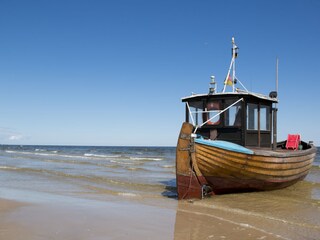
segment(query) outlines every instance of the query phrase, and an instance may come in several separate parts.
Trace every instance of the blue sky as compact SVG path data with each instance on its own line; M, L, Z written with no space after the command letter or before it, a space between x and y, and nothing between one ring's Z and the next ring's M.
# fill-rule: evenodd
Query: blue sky
M319 100L320 50L319 46L320 32L320 1L314 0L223 1L205 0L198 1L184 0L169 1L131 0L96 1L80 0L32 1L0 0L0 144L55 144L78 145L127 145L174 146L184 117L184 106L179 99L192 93L207 93L210 76L214 74L221 88L230 62L231 37L234 36L240 49L237 61L237 77L250 90L267 94L275 88L275 59L279 56L279 90L278 135L280 140L285 138L288 133L300 133L305 140L312 140L320 146L320 131L318 125L320 121Z

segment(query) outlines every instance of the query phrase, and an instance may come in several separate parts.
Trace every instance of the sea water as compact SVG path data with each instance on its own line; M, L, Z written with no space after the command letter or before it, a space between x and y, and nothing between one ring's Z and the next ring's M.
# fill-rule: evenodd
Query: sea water
M161 197L175 194L175 147L114 147L60 146L23 146L3 145L0 149L0 187L8 189L28 190L38 192L43 192L84 197L88 196L93 197L98 197L102 195L158 198Z

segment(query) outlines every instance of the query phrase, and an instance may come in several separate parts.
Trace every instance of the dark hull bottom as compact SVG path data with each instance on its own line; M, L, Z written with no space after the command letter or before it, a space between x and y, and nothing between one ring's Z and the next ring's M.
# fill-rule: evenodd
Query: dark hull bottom
M202 186L199 180L205 181L201 175L201 177L197 176L193 173L191 175L187 176L181 175L177 175L176 182L177 180L177 188L178 198L180 199L199 198L199 199L203 198L202 187Z
M209 176L204 177L211 189L213 194L239 193L240 192L264 191L280 189L288 187L305 178L305 175L291 181L281 182L271 182L253 179L239 179L231 178L207 177ZM202 187L197 179L195 175L189 176L177 175L177 179L178 193L179 199L198 198L203 198Z

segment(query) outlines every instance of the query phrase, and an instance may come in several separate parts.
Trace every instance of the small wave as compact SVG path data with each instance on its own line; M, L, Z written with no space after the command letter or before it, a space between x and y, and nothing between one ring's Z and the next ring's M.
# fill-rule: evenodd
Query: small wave
M17 151L9 150L5 150L6 153L12 153L17 154L15 153L28 154L32 154L29 152L25 152Z
M124 161L120 161L112 160L109 162L123 165L136 165L136 163L132 162Z
M146 157L129 157L130 160L143 161L160 161L164 159L162 158L147 157Z
M125 169L132 171L140 171L147 172L148 170L143 168L133 167L128 167Z
M56 155L56 153L34 153L34 155L41 156L49 156ZM31 152L30 154L32 154Z
M4 152L12 154L31 155L46 156L51 156L56 154L57 152L58 151L53 151L46 153L42 153L46 151L41 151L41 154L40 151L33 152L19 151L7 150Z
M163 165L160 167L165 168L175 168L175 165Z
M7 150L4 152L11 154L16 154L32 156L56 156L64 158L76 158L80 159L97 158L115 158L122 157L119 155L108 155L90 154L88 153L83 155L65 154L59 154L59 151L56 150L48 151L41 149L36 149L35 151L31 152L25 151L21 151Z
M126 197L140 197L140 195L139 194L124 192L119 192L118 195Z
M53 150L41 149L37 148L33 151L38 152L45 152L58 153L58 150Z
M18 168L9 166L0 166L0 169L11 170L18 170Z
M97 154L85 153L84 156L87 157L102 158L118 158L122 156L120 155L111 155Z
M44 157L52 156L64 158L69 158L88 159L92 158L99 159L112 159L111 162L114 162L124 164L136 164L134 163L124 162L128 160L139 162L150 161L160 161L164 160L163 158L159 157L130 157L119 154L108 154L86 153L82 154L84 155L70 154L62 154L57 150L48 151L43 149L38 149L38 148L31 152L27 151L23 151L7 150L4 152L11 154L16 154L32 156L46 156Z

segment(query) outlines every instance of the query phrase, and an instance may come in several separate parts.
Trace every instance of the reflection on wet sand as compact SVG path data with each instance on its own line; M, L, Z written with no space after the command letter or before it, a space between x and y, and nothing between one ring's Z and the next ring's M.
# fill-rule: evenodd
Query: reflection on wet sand
M287 238L277 235L262 228L239 221L233 218L231 214L225 213L218 211L209 210L204 208L193 206L187 203L184 207L180 205L176 216L175 231L174 240L191 239L287 239Z
M304 181L287 189L277 191L226 195L217 196L199 201L179 201L176 216L174 240L189 239L320 239L320 211L319 184Z

